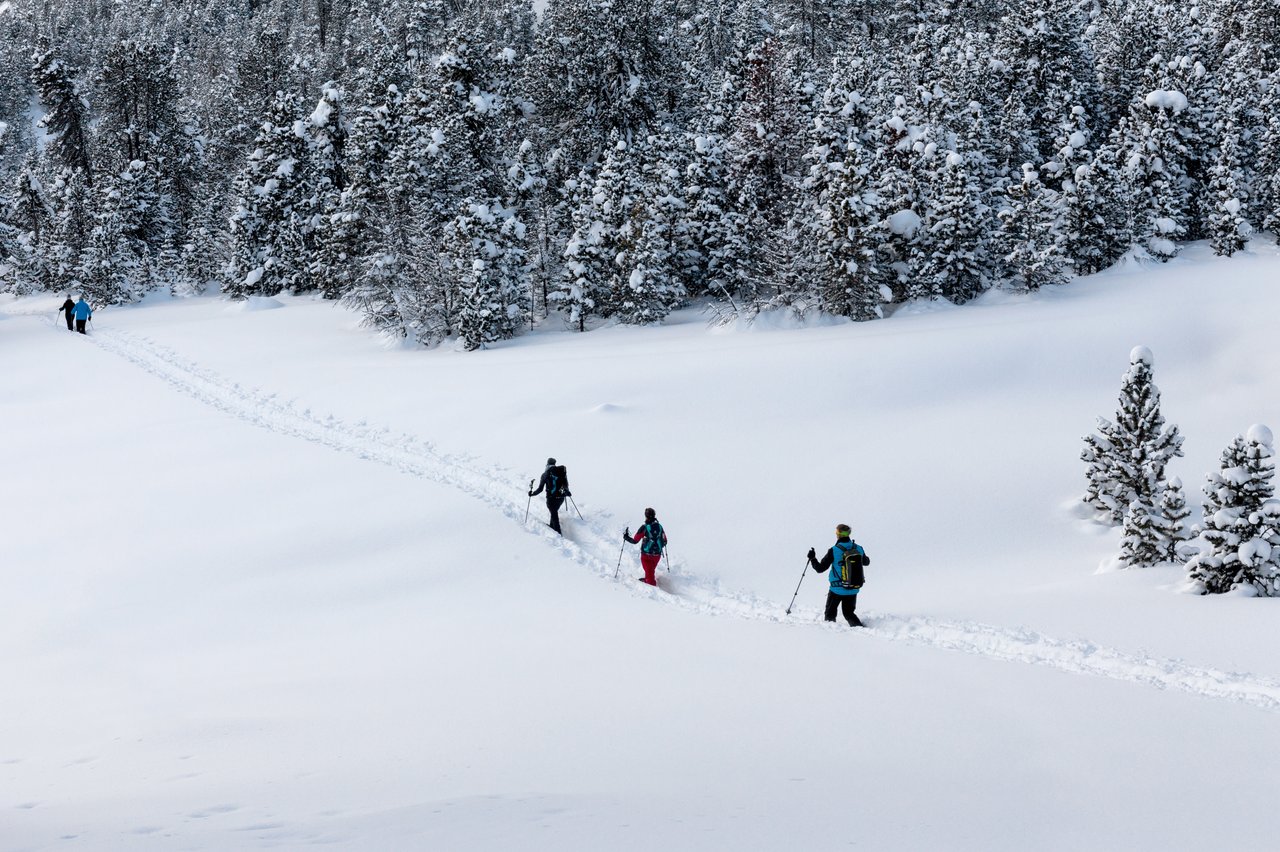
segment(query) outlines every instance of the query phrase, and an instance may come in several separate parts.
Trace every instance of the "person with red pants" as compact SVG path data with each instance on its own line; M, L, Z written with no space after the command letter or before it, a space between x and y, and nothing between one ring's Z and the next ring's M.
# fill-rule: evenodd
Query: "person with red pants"
M667 544L667 537L661 524L657 521L655 510L647 507L644 511L645 522L633 537L628 527L624 533L624 543L641 543L641 563L646 575L641 581L656 587L655 573Z

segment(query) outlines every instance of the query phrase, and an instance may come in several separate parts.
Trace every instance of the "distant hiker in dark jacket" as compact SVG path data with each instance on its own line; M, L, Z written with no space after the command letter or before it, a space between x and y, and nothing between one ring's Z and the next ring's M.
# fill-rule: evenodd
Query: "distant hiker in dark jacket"
M628 528L624 533L624 542L633 543L644 542L641 546L641 563L646 576L641 581L656 587L655 572L667 544L667 537L661 524L657 521L655 510L647 507L644 511L645 522L633 537Z
M857 596L862 584L862 567L870 564L870 560L861 546L852 540L850 526L840 523L836 529L837 541L827 552L821 561L817 560L815 550L811 548L807 554L811 567L816 571L829 571L829 590L825 611L825 621L835 622L837 609L841 609L845 618L851 626L863 626L856 613ZM849 576L844 576L844 571L849 571Z
M557 465L555 458L548 458L546 466L538 485L537 489L529 492L530 497L546 492L546 502L550 517L549 526L558 533L562 533L558 513L566 498L571 495L568 484L566 468L562 465Z
M59 310L64 313L67 330L74 331L73 325L75 302L68 296Z
M86 322L92 317L92 311L83 294L74 305L73 312L77 331L82 334L86 334Z

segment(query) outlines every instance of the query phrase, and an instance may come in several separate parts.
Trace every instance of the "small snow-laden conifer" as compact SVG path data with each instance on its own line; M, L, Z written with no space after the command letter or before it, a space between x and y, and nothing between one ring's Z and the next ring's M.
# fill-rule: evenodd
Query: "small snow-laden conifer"
M1265 91L1260 112L1267 117L1260 127L1257 166L1252 183L1258 217L1264 228L1271 230L1280 242L1280 68L1269 75L1265 83Z
M514 153L506 162L503 184L503 204L525 228L525 260L521 278L529 290L529 322L533 321L535 306L534 294L540 290L542 294L542 316L547 311L546 296L550 281L536 281L534 277L550 268L547 259L540 257L550 242L549 224L545 209L545 196L547 181L532 142L528 139L521 139Z
M1105 513L1113 524L1121 524L1128 506L1136 500L1149 507L1155 504L1163 487L1165 469L1170 459L1181 456L1182 438L1175 424L1166 425L1160 409L1160 393L1152 379L1153 356L1147 346L1134 347L1130 355L1130 367L1123 379L1118 410L1114 422L1099 417L1097 433L1086 437L1082 459L1088 466L1088 488L1083 499L1100 512Z
M350 185L349 164L346 149L350 133L344 92L335 81L324 83L316 107L303 123L308 145L307 182L312 193L303 212L305 219L303 231L310 259L307 281L317 287L327 299L338 299L353 279L356 255L353 249L358 238L361 198L343 197Z
M1163 561L1164 554L1158 521L1153 515L1152 507L1142 500L1134 500L1129 504L1123 520L1120 554L1120 561L1127 567L1149 567Z
M1181 478L1173 477L1166 482L1162 491L1155 520L1158 526L1161 556L1161 562L1185 562L1186 556L1181 550L1190 537L1186 521L1190 514L1185 498Z
M1209 595L1238 590L1246 594L1280 596L1280 501L1273 499L1275 466L1273 436L1267 426L1255 425L1244 435L1237 437L1223 453L1219 470L1211 474L1205 487L1204 520L1199 530L1199 553L1187 562L1188 575L1194 587Z
M457 333L465 349L474 350L496 341L513 337L526 318L528 307L527 265L525 261L525 227L498 198L468 201L446 231L445 243L453 262L454 289L458 296L456 316Z
M1062 226L1063 206L1060 194L1046 187L1040 182L1038 174L1029 163L1023 165L1022 181L1010 185L998 215L1001 221L1001 229L998 239L1002 263L1012 289L1024 292L1036 291L1045 286L1060 284L1067 281L1069 262L1066 252L1066 238Z

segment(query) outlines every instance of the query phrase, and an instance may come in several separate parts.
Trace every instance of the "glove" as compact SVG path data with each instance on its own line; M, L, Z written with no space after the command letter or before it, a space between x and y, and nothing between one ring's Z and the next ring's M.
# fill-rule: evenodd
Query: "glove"
M624 532L623 539L624 543L629 543L631 539L631 535L628 527Z
M533 495L533 491L529 490L527 496L532 497Z
M810 548L807 554L808 559L812 561L816 561L816 553L814 548Z
M571 497L572 496L571 492L566 489L563 494L567 497Z

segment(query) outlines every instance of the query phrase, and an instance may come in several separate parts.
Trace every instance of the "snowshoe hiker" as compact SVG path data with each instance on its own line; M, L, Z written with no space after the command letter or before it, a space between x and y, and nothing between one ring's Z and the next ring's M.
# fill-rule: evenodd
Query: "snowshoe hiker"
M74 311L76 303L72 300L69 294L67 298L64 302L59 310L64 314L67 330L74 331L73 321L74 319Z
M829 590L825 610L825 621L833 623L836 619L837 609L841 609L845 618L851 626L863 626L856 613L857 596L864 582L863 567L871 563L863 548L851 538L851 528L845 524L839 524L836 528L837 540L820 561L816 557L815 549L811 548L807 554L810 565L816 572L829 571Z
M548 458L544 472L539 482L537 489L527 493L531 497L546 492L546 502L550 517L549 526L558 533L563 534L561 529L558 512L567 497L571 496L567 479L567 472L565 466L556 464L556 458Z
M652 586L657 586L655 573L667 544L667 537L661 524L657 521L655 510L647 507L644 511L645 522L632 537L628 526L622 537L625 543L639 543L643 539L641 546L641 563L646 576L640 580Z
M90 306L82 295L75 304L73 312L75 320L76 330L82 334L86 334L86 322L92 318L92 310Z

